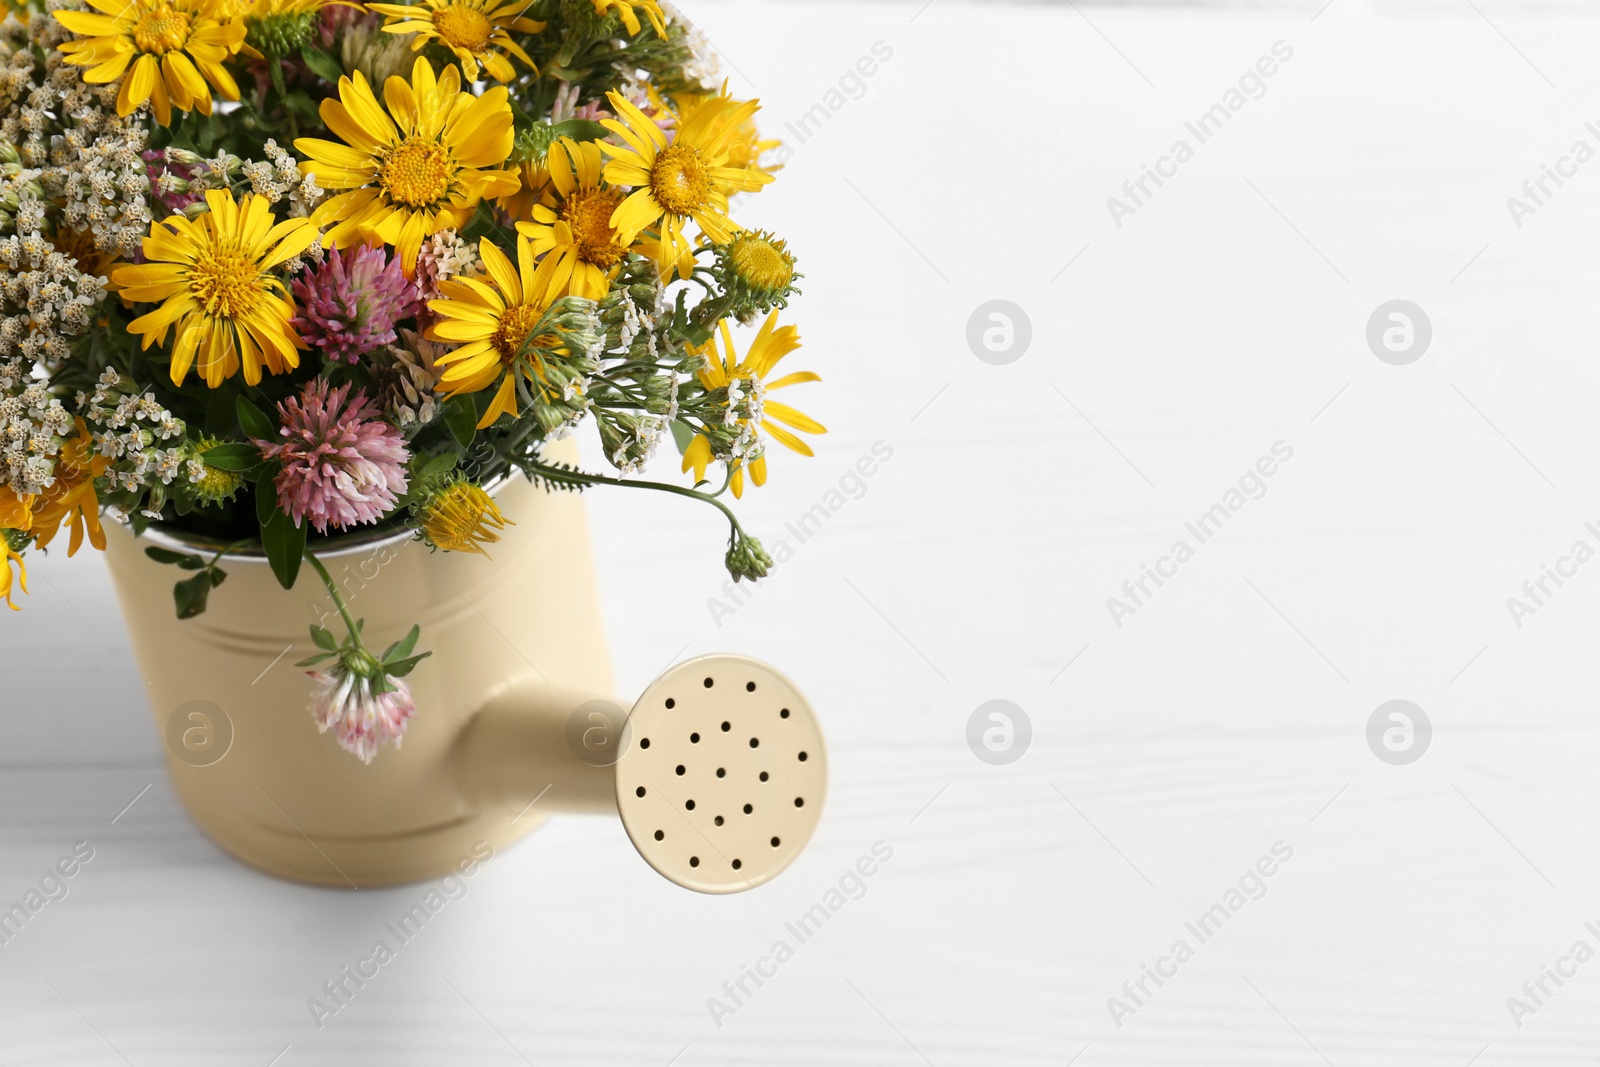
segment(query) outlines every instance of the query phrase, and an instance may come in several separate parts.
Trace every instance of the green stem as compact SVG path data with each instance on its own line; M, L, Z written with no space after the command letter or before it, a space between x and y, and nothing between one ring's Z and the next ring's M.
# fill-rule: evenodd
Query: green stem
M648 489L699 500L709 504L721 511L738 535L748 536L733 511L714 495L672 484L641 480L627 480L589 473L582 471L550 466L533 459L521 461L525 469L549 481L577 485L610 485L623 487Z
M591 376L595 380L604 382L630 401L632 406L641 409L648 411L645 399L641 398L628 386L604 374L597 372ZM596 406L606 406L597 404Z
M508 465L512 462L511 458L529 436L536 432L543 433L535 414L530 410L524 413L521 421L508 436L499 450L502 457Z
M709 298L696 305L692 310L690 328L684 332L685 339L692 345L697 346L705 344L713 335L718 323L722 321L735 301L731 293L714 299Z
M321 579L338 610L346 626L350 638L355 647L365 651L361 641L359 629L349 613L345 603L328 571L308 547L304 552L304 559L310 563Z
M236 549L259 544L259 537L234 542L221 548L212 558L206 566L206 570L212 570L216 568L217 564L223 556Z

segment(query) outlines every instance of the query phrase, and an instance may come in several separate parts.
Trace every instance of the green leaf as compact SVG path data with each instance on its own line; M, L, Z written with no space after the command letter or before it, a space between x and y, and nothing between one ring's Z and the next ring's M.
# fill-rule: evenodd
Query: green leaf
M476 421L480 421L493 403L495 395L494 390L483 390L470 395L476 416L475 425ZM509 424L508 420L513 420L508 411L503 413L496 419L502 424ZM526 394L526 385L519 381L519 387Z
M199 125L199 134L194 146L202 155L209 154L216 138L216 129L214 123L204 122Z
M478 414L470 394L461 394L444 404L443 415L447 426L457 443L464 449L470 448L475 436Z
M287 94L281 98L285 109L300 116L304 119L314 121L318 114L318 105L306 92L296 91Z
M597 121L578 119L570 119L551 125L550 132L555 137L569 137L577 141L592 141L601 140L609 136L609 131Z
M309 70L323 79L337 84L345 74L340 65L321 49L307 44L301 51L301 56Z
M310 628L310 635L317 646L331 652L337 651L338 647L337 641L331 631L319 626L313 625Z
M259 524L264 526L278 509L277 498L275 488L270 479L263 477L254 483L254 488L256 500L256 512Z
M151 559L162 564L183 566L187 569L193 570L205 565L199 556L169 550L157 547L146 547L145 554Z
M208 596L213 584L209 574L203 573L176 583L173 590L177 616L181 620L190 619L201 614L206 610Z
M394 508L395 512L410 506L422 496L430 483L445 475L456 466L459 460L458 454L454 450L430 458L420 453L411 459L406 492L397 498Z
M406 657L410 655L420 635L420 626L415 623L406 636L392 645L383 653L381 660L386 663L393 659Z
M242 393L236 399L236 413L240 427L247 437L262 439L271 439L274 435L275 428L272 420Z
M458 227L457 233L464 241L476 248L478 240L495 228L496 221L492 213L485 210L481 202L477 208L464 226Z
M387 674L396 678L406 677L423 659L430 657L431 652L424 652L417 655L391 663L386 663L383 668Z
M261 526L261 534L263 547L275 575L283 588L290 589L295 583L303 558L307 533L307 526L296 526L289 516L280 510L274 510L270 519Z
M227 572L213 566L209 571L211 579L211 584L213 588L220 586L227 579Z
M204 426L207 434L213 437L221 438L226 437L236 432L236 408L234 403L239 387L237 379L228 379L217 389L207 390L204 398L205 410Z
M294 666L303 667L312 666L336 657L333 653L322 653L297 662Z
M427 482L443 476L456 467L459 457L455 452L450 452L427 459L415 476L418 482Z
M689 425L681 420L675 418L670 424L674 441L680 454L684 453L693 439L696 431Z
M256 447L246 442L228 442L216 446L201 454L202 459L207 465L230 471L247 471L261 464L261 455Z

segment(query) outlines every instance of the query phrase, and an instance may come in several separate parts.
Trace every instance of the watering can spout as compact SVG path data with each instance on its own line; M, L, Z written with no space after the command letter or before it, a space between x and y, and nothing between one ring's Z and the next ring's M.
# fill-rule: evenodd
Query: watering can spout
M627 711L599 696L535 679L510 683L493 695L463 729L452 756L462 795L474 805L490 804L514 810L533 805L543 812L557 811L605 814L616 812L612 772L607 763L568 746L567 731L574 712L587 708L607 720L599 728L608 733L622 730Z
M462 731L453 755L461 791L470 803L619 815L634 846L653 869L680 886L708 893L734 893L755 887L780 873L805 847L820 815L826 789L826 752L817 719L798 689L772 667L744 656L721 654L691 659L666 671L627 709L601 696L552 685L536 678L515 683L493 695Z

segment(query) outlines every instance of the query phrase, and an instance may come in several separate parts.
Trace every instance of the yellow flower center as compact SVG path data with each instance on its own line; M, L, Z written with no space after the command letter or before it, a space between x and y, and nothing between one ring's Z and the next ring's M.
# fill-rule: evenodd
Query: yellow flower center
M259 267L254 259L236 247L204 247L187 274L191 294L206 315L236 319L247 316L259 306L264 288Z
M440 38L451 46L473 53L482 53L488 44L491 26L486 16L480 11L473 7L458 3L435 13L432 22Z
M793 279L794 260L786 251L781 242L775 243L757 235L743 234L733 240L728 250L728 255L739 277L754 287L767 290L785 289Z
M712 187L709 170L696 148L687 145L673 144L659 154L650 174L651 191L659 203L669 212L681 215L691 214L707 204Z
M377 182L390 201L410 207L431 207L446 198L456 167L447 148L435 141L412 136L390 151L377 173Z
M182 49L186 44L191 26L190 16L163 2L143 13L134 25L133 32L134 43L141 52L159 54Z
M194 487L198 494L207 499L214 500L226 497L238 488L243 480L238 473L203 464L204 472Z
M196 445L196 450L201 456L203 472L199 479L191 483L196 493L204 500L218 502L228 499L244 482L241 474L215 467L204 461L204 454L223 442L210 438L202 438Z
M615 243L616 230L610 225L610 218L622 199L621 191L609 189L577 191L562 204L559 217L571 228L579 259L606 270L619 262L626 251Z
M517 356L529 334L542 316L542 311L534 305L523 304L507 308L501 315L498 326L492 340L492 344L501 357L503 362L508 364Z

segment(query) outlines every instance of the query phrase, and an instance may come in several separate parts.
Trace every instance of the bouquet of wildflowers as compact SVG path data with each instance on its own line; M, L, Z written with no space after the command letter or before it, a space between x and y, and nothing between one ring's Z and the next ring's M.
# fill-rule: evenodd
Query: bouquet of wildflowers
M343 637L313 626L313 710L321 727L367 761L415 713L404 677L419 660L417 631L382 653L366 647L316 552L348 531L409 531L436 550L485 553L508 523L491 491L515 473L560 490L615 484L675 493L715 505L731 523L725 563L735 579L759 579L772 563L722 499L765 482L767 441L810 455L802 436L824 428L766 392L818 379L812 372L773 372L800 343L795 326L778 323L799 276L784 240L733 222L729 202L774 180L752 102L730 97L699 34L669 5L648 0L421 0L413 4L311 0L28 0L0 22L0 599L26 592L26 559L68 531L67 553L104 545L103 520L165 528L216 556L149 548L152 558L191 573L174 586L179 616L202 613L228 552L261 551L286 589L308 563L342 611ZM545 459L543 445L591 424L614 471L595 473ZM682 482L635 477L668 434L682 452Z

